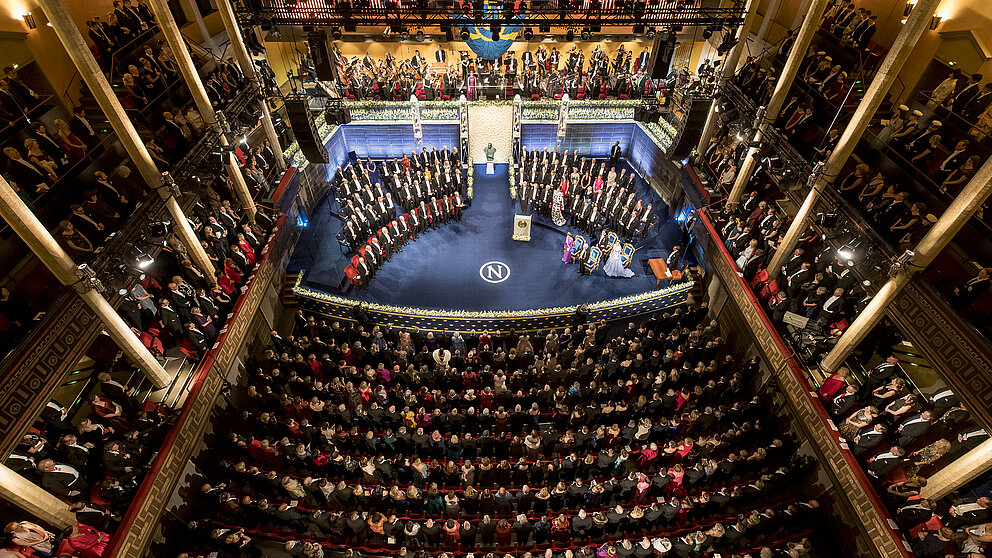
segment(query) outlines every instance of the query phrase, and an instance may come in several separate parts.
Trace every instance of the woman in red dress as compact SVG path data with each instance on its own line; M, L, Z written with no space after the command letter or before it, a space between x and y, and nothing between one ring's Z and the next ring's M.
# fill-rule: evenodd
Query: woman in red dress
M215 274L217 285L225 295L232 295L236 291L236 287L230 279L228 275L221 271L216 271Z
M106 425L112 426L117 432L126 432L129 427L129 420L124 414L121 406L107 398L103 398L96 394L92 394L89 399L94 412L101 418L100 422Z
M840 368L823 382L818 391L820 399L825 402L830 401L846 384L851 370L845 366Z
M257 256L253 248L242 233L238 233L237 238L239 247L248 260L249 264L253 266L257 260Z
M224 273L233 285L238 285L241 283L242 279L240 270L232 258L226 258L224 261Z
M88 525L77 523L72 532L71 536L63 539L58 550L58 555L69 555L81 558L101 558L111 536Z
M81 160L84 156L86 151L86 146L78 137L73 134L68 124L63 119L55 119L55 123L61 146L64 152L68 153L71 159L75 161Z

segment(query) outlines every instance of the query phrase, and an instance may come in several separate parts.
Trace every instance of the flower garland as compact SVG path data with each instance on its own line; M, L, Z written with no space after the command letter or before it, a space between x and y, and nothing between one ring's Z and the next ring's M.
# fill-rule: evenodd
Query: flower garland
M470 201L473 197L474 193L474 169L473 160L470 158L468 161L467 183L466 196Z
M515 182L515 170L514 172L515 164L512 154L511 154L508 160L509 189L511 199L517 199L517 194Z
M557 307L538 309L491 311L434 310L411 307L386 305L372 302L366 302L349 299L301 286L303 273L298 278L293 290L296 295L351 308L361 303L363 307L371 311L431 318L463 318L467 319L482 318L512 318L538 316L569 315L575 313L579 306ZM598 311L647 302L690 289L693 285L693 281L686 281L677 285L629 296L586 304L589 311Z

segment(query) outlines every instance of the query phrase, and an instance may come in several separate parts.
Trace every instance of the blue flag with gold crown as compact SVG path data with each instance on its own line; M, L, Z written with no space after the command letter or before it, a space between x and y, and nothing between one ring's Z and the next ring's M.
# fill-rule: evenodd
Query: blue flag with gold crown
M521 29L523 22L526 18L525 14L519 13L508 20L503 19L501 3L493 1L485 0L483 11L483 25L468 23L458 26L469 33L469 37L466 42L470 49L480 58L494 60L500 57L510 48ZM501 26L498 36L494 36L490 29L490 23L496 23L498 19ZM453 13L454 19L472 21L472 18L462 13Z

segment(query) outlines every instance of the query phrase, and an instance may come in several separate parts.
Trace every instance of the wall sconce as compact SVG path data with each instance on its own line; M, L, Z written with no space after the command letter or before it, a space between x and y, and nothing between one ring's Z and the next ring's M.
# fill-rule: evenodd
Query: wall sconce
M915 6L916 2L916 0L908 0L905 5L904 7L904 11L903 15L908 17L908 16L912 10Z
M23 19L29 29L32 30L37 28L35 17L33 16L31 12L27 12L22 15Z
M934 14L929 25L929 29L935 31L939 26L942 20L942 17L936 14Z

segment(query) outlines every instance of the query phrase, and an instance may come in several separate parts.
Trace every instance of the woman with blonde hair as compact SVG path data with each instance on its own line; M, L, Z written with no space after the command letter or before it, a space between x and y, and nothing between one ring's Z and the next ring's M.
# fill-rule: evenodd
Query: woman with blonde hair
M52 157L47 154L42 150L38 141L33 138L26 138L24 142L27 158L32 164L46 172L53 181L57 179L57 173L58 165Z

